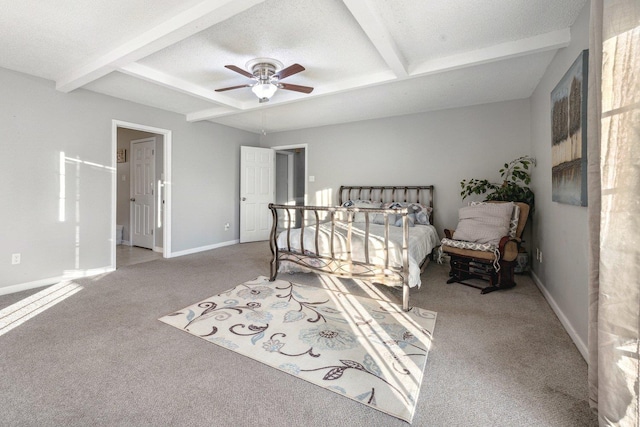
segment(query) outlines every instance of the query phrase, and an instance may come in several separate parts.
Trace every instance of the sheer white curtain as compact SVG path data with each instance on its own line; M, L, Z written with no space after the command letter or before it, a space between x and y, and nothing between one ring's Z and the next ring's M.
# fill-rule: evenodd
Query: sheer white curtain
M589 211L591 244L589 366L590 398L593 407L597 409L600 425L640 426L640 412L640 211L640 0L592 0L591 23L589 115Z

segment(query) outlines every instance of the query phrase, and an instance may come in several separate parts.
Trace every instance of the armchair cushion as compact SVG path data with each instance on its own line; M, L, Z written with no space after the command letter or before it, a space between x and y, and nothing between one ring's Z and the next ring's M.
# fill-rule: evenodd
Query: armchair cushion
M450 239L445 237L441 241L441 245L445 252L453 250L451 248L461 249L469 251L480 251L489 252L493 253L496 249L496 246L488 243L476 243L467 241L463 241ZM455 251L451 251L455 253L459 253L461 252Z
M477 243L486 243L498 246L502 237L509 235L510 223L514 210L514 205L511 201L507 203L494 203L480 204L459 208L459 222L453 235L453 239Z

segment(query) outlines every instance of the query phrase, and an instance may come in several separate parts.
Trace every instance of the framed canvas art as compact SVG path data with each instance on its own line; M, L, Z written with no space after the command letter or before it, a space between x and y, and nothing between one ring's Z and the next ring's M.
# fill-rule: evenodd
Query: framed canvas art
M586 126L588 59L588 50L583 50L578 57L551 93L552 159L552 201L581 206L587 206L587 135Z

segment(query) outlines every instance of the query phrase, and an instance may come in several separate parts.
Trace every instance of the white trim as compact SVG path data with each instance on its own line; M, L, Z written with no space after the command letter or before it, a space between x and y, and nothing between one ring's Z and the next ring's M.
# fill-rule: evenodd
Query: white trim
M588 347L580 337L568 319L557 304L552 296L544 286L534 271L531 271L531 276L535 283L538 287L552 309L571 338L584 359L588 361Z
M10 294L27 290L40 287L49 286L59 282L63 280L62 276L57 277L49 278L30 282L8 286L0 288L0 295Z
M112 141L113 165L116 169L117 129L119 127L163 135L163 149L164 153L163 166L164 179L163 181L164 197L165 203L163 207L163 258L171 258L173 255L171 251L171 210L172 205L171 201L172 157L172 130L165 129L113 119L112 122ZM116 215L117 203L117 173L114 173L112 180L112 229L111 234L113 243L111 257L111 267L115 269L116 265L115 240Z
M112 133L111 144L112 166L114 171L111 182L111 191L112 201L110 223L110 237L109 241L111 241L110 262L110 266L114 268L116 267L116 249L117 243L116 239L117 215L117 180L118 176L117 167L117 126L114 119L112 122Z
M0 287L0 295L5 295L41 287L50 286L65 280L76 279L103 274L115 271L115 268L109 267L105 267L103 268L99 268L87 270L73 270L65 271L63 275L14 285L2 287Z
M232 245L238 244L240 242L239 239L223 242L211 245L204 246L185 250L172 253L172 257L177 257L197 253Z
M154 252L163 253L163 247L154 246L153 250Z

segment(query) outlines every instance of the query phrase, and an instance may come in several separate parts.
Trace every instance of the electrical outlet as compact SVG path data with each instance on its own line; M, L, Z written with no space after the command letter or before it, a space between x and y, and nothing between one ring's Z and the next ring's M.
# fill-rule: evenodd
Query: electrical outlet
M228 231L230 227L230 223L226 223L224 226L224 230L227 231Z
M21 254L19 253L13 253L12 256L11 261L13 265L20 264L21 260Z
M539 253L539 262L542 263L543 261L543 255L541 250Z

